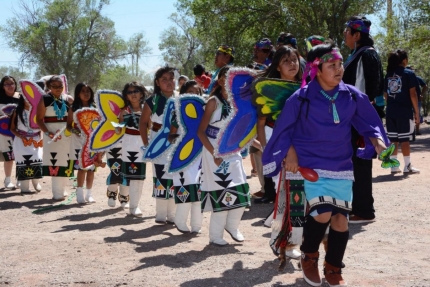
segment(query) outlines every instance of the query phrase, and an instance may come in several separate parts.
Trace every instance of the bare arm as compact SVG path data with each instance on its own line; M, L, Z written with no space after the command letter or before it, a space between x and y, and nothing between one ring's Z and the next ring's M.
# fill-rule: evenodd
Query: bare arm
M416 121L414 122L418 124L420 121L420 116L418 106L418 100L417 96L416 89L417 88L413 87L409 89L410 95L410 96L412 103L414 111L415 120Z
M46 108L44 104L44 100L43 97L42 97L39 102L38 106L37 107L36 118L36 122L43 133L49 133L49 136L54 135L54 134L49 131L44 122L44 118L46 113Z
M170 132L168 137L168 141L171 143L174 143L177 136L177 131L178 129L172 125L170 127Z
M140 118L139 125L140 134L142 139L143 144L146 146L148 145L148 132L150 121L151 114L152 112L150 108L146 103L143 108L143 110L142 114Z
M296 152L294 146L291 145L287 153L287 155L284 161L284 167L286 171L291 171L289 172L297 173L298 169L298 160Z
M428 90L428 86L426 85L424 87L423 85L421 96L424 100L426 94Z
M262 146L263 150L267 143L266 140L265 127L266 121L266 117L260 117L259 115L257 125L257 140L260 142L261 148Z
M72 108L69 108L68 112L67 123L67 130L72 131L73 116L73 112Z
M125 110L122 110L119 116L119 118L118 118L120 123L124 121L124 118ZM115 129L115 133L118 134L120 134L122 130L125 127L116 127Z
M369 138L372 144L375 148L376 151L378 155L384 150L387 148L385 144L381 139L377 138Z
M206 134L206 130L209 124L211 117L213 113L216 109L216 100L214 99L210 99L207 103L205 107L205 111L203 117L201 121L198 129L197 134L204 147L208 150L209 153L214 154L214 148L208 138ZM217 158L215 159L214 157L214 161L217 165L221 165L222 159Z
M387 105L388 96L389 95L385 92L383 94L384 96L385 102Z
M11 133L15 135L15 137L20 138L22 138L22 136L18 133L16 123L15 125L15 120L17 116L16 112L15 110L12 114L10 121L10 129Z

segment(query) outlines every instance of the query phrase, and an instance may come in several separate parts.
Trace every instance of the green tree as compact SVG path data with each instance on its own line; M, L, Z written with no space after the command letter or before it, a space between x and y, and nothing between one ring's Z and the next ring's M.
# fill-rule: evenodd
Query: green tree
M148 46L148 42L144 37L144 33L142 32L134 35L130 38L127 44L128 48L128 51L131 56L132 67L131 67L133 75L135 76L139 76L139 59L140 59L142 55L150 53L151 49Z
M128 67L124 65L116 65L107 69L101 76L99 85L96 87L99 89L108 89L113 90L122 91L125 84L134 81L136 81L146 86L152 86L153 82L152 77L148 74L142 71L138 72L139 76L135 76L132 67Z
M311 35L318 34L331 37L339 46L343 39L344 24L350 16L371 14L378 10L384 1L380 0L305 0L301 1L279 0L268 1L264 0L178 0L178 9L190 9L196 20L199 38L208 40L206 56L213 55L214 51L219 44L229 44L236 48L235 62L243 66L251 61L252 51L254 44L259 38L267 37L275 41L280 32L288 32L294 34L299 42L299 48L304 46L304 41L300 41Z
M168 18L176 25L170 27L162 32L160 39L159 49L162 51L163 58L166 63L179 69L181 73L189 76L193 76L193 67L195 64L204 62L201 51L202 43L197 36L196 24L193 17L187 12L179 14L174 13Z
M9 75L13 77L18 81L22 79L29 79L30 77L30 73L27 72L19 69L20 68L9 66L1 66L0 69L0 77L2 77L6 75Z
M13 18L7 20L7 24L0 28L3 35L7 40L10 47L21 54L21 60L36 66L39 76L63 73L67 75L71 87L79 82L84 81L96 87L102 73L114 62L128 54L125 41L117 36L114 27L114 23L109 19L101 14L104 7L109 4L109 0L62 0L24 1L20 0L20 8Z
M389 12L380 17L383 19L381 26L385 29L377 34L375 38L376 46L383 62L384 69L387 64L388 54L398 49L402 49L408 51L409 64L414 66L415 71L417 75L421 76L428 85L430 84L430 52L428 48L430 44L430 6L425 4L419 0L414 0L400 1L393 1L392 15ZM423 101L424 114L427 115L430 107L429 98L427 94Z

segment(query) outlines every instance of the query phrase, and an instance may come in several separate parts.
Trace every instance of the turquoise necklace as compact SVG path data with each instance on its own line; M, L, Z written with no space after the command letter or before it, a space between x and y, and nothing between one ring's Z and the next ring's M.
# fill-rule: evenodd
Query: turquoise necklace
M333 110L333 119L335 124L336 124L340 123L340 121L337 111L335 103L335 101L337 98L339 94L339 91L335 93L336 94L332 97L331 97L328 95L322 90L320 90L320 92L324 97L330 101L332 105L331 106ZM329 107L329 113L331 112L330 105Z
M66 103L65 105L64 101L60 95L60 98L58 99L52 95L52 96L54 100L53 108L58 120L62 120L66 115L67 111ZM59 108L57 102L61 102L61 108Z

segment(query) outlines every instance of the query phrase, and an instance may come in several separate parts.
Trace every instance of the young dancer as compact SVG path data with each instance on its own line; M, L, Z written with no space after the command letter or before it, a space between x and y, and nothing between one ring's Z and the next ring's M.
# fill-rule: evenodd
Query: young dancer
M191 233L200 233L203 218L201 211L200 177L201 173L201 156L195 159L194 162L185 169L177 173L173 173L173 182L176 207L175 220L174 220L176 228L182 233L189 233L190 231L187 225L188 216L191 211L191 217L190 221L191 225ZM181 88L180 95L187 94L201 95L201 89L196 81L192 80L184 83ZM178 129L179 127L176 116L172 118L170 134L178 134Z
M297 50L288 46L281 46L276 52L274 56L272 65L267 68L260 76L266 78L275 78L293 82L297 82L301 81L303 72L300 68L300 56ZM260 143L263 149L264 149L273 132L273 128L276 123L271 119L258 115L257 134L257 139ZM254 200L255 203L264 203L274 201L276 196L276 189L278 186L279 176L272 177L274 178L265 177L265 186L264 184L265 194L261 199ZM287 178L291 193L298 193L300 198L303 198L303 180L294 180L291 178ZM301 243L301 240L287 246L286 251L286 256L296 259L300 258L300 253L294 246ZM304 221L304 217L294 214L294 220L291 220L294 228L301 228ZM272 233L270 243L272 246L280 231L279 228L281 226L272 226ZM279 253L279 251L272 247L275 253ZM299 232L298 229L293 229L293 232ZM281 222L282 218L277 219ZM261 174L264 172L261 168ZM300 238L299 234L296 238Z
M140 122L140 128L142 140L145 147L148 146L148 137L149 123L152 122L152 125L150 133L150 140L154 139L162 126L162 122L164 114L164 110L167 100L173 95L175 86L174 69L168 66L158 69L154 79L154 95L147 99L144 106L142 116ZM164 171L165 159L159 159L153 162L153 178L154 182L153 195L156 199L156 217L155 222L161 224L167 223L174 224L175 210L173 179L172 175Z
M4 135L0 135L0 150L2 154L4 161L4 167L5 177L4 184L5 188L9 189L13 189L16 187L11 178L13 166L14 157L13 148L13 139L10 137ZM4 76L0 82L0 108L8 104L17 104L18 102L19 95L17 92L17 83L14 77L10 76ZM3 115L1 111L0 110L0 115Z
M21 192L24 193L30 192L29 183L31 179L35 191L39 193L42 189L38 179L42 178L42 158L43 150L42 148L43 144L40 129L32 129L30 126L30 105L22 95L19 99L17 107L12 115L11 119L10 130L15 136L13 143L13 147L16 163L16 173L17 179L21 184Z
M122 175L127 182L129 187L129 196L130 200L129 205L129 210L130 214L140 218L143 215L139 207L139 204L142 193L143 186L143 182L146 177L146 165L142 160L143 155L142 144L143 146L141 135L139 131L139 123L142 112L142 107L144 99L147 95L146 89L140 84L136 82L130 82L125 85L122 93L125 103L126 104L119 117L119 123L125 122L125 133L122 142ZM121 128L116 128L116 129L119 134Z
M268 176L278 174L285 157L285 170L296 173L298 166L312 168L318 172L319 180L315 182L305 181L306 198L310 208L303 231L303 236L301 265L305 281L314 287L322 284L318 268L319 245L329 224L328 247L324 264L324 272L325 278L330 286L347 286L341 275L342 261L349 236L348 225L348 214L351 209L353 172L352 162L351 127L354 126L365 137L366 147L357 154L364 158L371 159L375 152L380 153L385 149L388 142L382 125L377 113L366 96L354 87L342 83L343 69L342 56L337 48L333 44L316 45L308 54L308 64L310 68L311 82L288 99L277 121L273 134L263 154L264 171Z
M222 126L226 124L225 120L231 111L231 108L227 100L228 96L225 86L226 80L226 75L229 67L227 66L220 69L218 76L218 85L207 102L202 120L198 129L198 136L204 147L202 153L202 176L201 180L202 202L202 211L212 211L210 222L209 233L210 243L221 246L228 244L223 238L224 229L231 235L232 239L238 242L244 241L244 237L238 228L246 206L250 205L249 192L249 187L247 183L240 153L235 154L225 159L217 158L214 157L214 147L216 136Z
M70 137L64 136L64 130L66 129L68 113L67 112L73 102L73 97L63 94L64 88L62 78L54 74L46 83L46 88L51 91L42 97L37 108L36 121L40 128L44 132L43 143L43 175L52 177L52 191L54 200L63 200L67 195L66 190L67 182L67 178L73 174L73 167L70 163L68 154L70 147Z
M74 112L82 108L95 107L94 98L94 93L90 86L85 83L80 83L76 85L74 93L74 101L68 112L67 123L67 128L72 134L69 155L69 159L74 161L74 168L78 170L77 174L77 178L76 199L78 203L94 203L95 201L92 195L92 187L94 178L95 166L93 165L85 169L80 168L78 160L79 153L83 146L85 138L81 135L81 131L75 125L73 117ZM84 196L84 181L86 188L86 192Z
M129 208L129 187L126 180L121 174L121 168L123 164L121 157L122 155L122 140L121 140L106 152L107 164L110 170L110 172L106 180L107 187L108 207L115 207L116 205L117 196L122 208L126 209ZM119 195L118 192L118 187L119 189Z

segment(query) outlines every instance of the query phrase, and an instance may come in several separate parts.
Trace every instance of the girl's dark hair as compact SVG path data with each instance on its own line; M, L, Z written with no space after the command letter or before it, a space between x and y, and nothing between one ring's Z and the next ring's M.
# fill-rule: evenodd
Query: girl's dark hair
M310 63L308 62L312 63L316 58L320 58L325 54L331 52L337 46L333 43L328 43L326 44L322 44L314 46L309 52L307 58L307 62ZM322 64L319 64L318 67L321 72L322 69Z
M365 33L354 29L350 27L351 31L351 35L353 35L356 33L360 33L360 40L356 43L360 46L374 46L374 41L372 37L371 37L369 33ZM370 31L371 24L372 24L370 20L363 16L353 16L349 18L349 21L362 20L365 26L369 28Z
M78 83L75 88L74 93L74 100L72 106L72 110L75 111L83 107L83 104L81 100L79 94L80 96L81 90L85 87L86 87L90 90L91 96L88 102L89 106L91 107L94 103L94 92L90 86L86 83Z
M195 80L190 80L186 82L182 85L182 86L179 92L179 94L183 94L187 93L188 88L189 88L195 85L199 85L198 84ZM202 95L202 92L200 86L199 89L199 95Z
M390 53L388 57L387 66L387 72L391 72L395 70L403 61L403 60L408 59L408 55L406 51L404 50L399 50Z
M226 76L226 75L231 66L225 65L227 66L222 67L219 71L219 72L217 76L217 82L221 77ZM221 94L220 93L222 89L222 88L218 83L216 87L216 88L211 91L210 96Z
M57 75L54 75L46 81L46 85L45 86L49 88L53 82L62 82L60 83L64 84L62 79L61 77Z
M163 74L168 73L172 74L174 77L174 74L175 68L174 68L167 65L164 67L160 68L156 71L153 84L154 88L154 94L160 94L161 92L159 85L157 85L156 81L161 78Z
M10 76L5 76L1 79L0 84L0 97L2 97L7 96L5 91L4 86L6 80L12 80L15 84L15 93L17 90L17 82L14 77Z
M23 95L20 95L17 106L15 110L15 119L14 121L16 128L18 124L18 117L24 125L25 126L26 126L26 122L25 122L23 114L25 109L25 100Z
M127 97L128 89L133 87L140 91L141 92L143 96L141 99L141 105L149 96L149 94L145 87L140 83L135 81L133 81L126 84L125 85L122 91L122 96L127 106L130 104L130 103Z
M289 58L294 54L295 54L299 62L299 71L296 76L297 81L301 81L303 72L300 66L300 56L299 51L295 49L288 46L282 46L275 52L271 65L264 70L259 76L259 77L280 79L281 78L281 74L280 73L277 69L281 63L281 62L285 55Z

